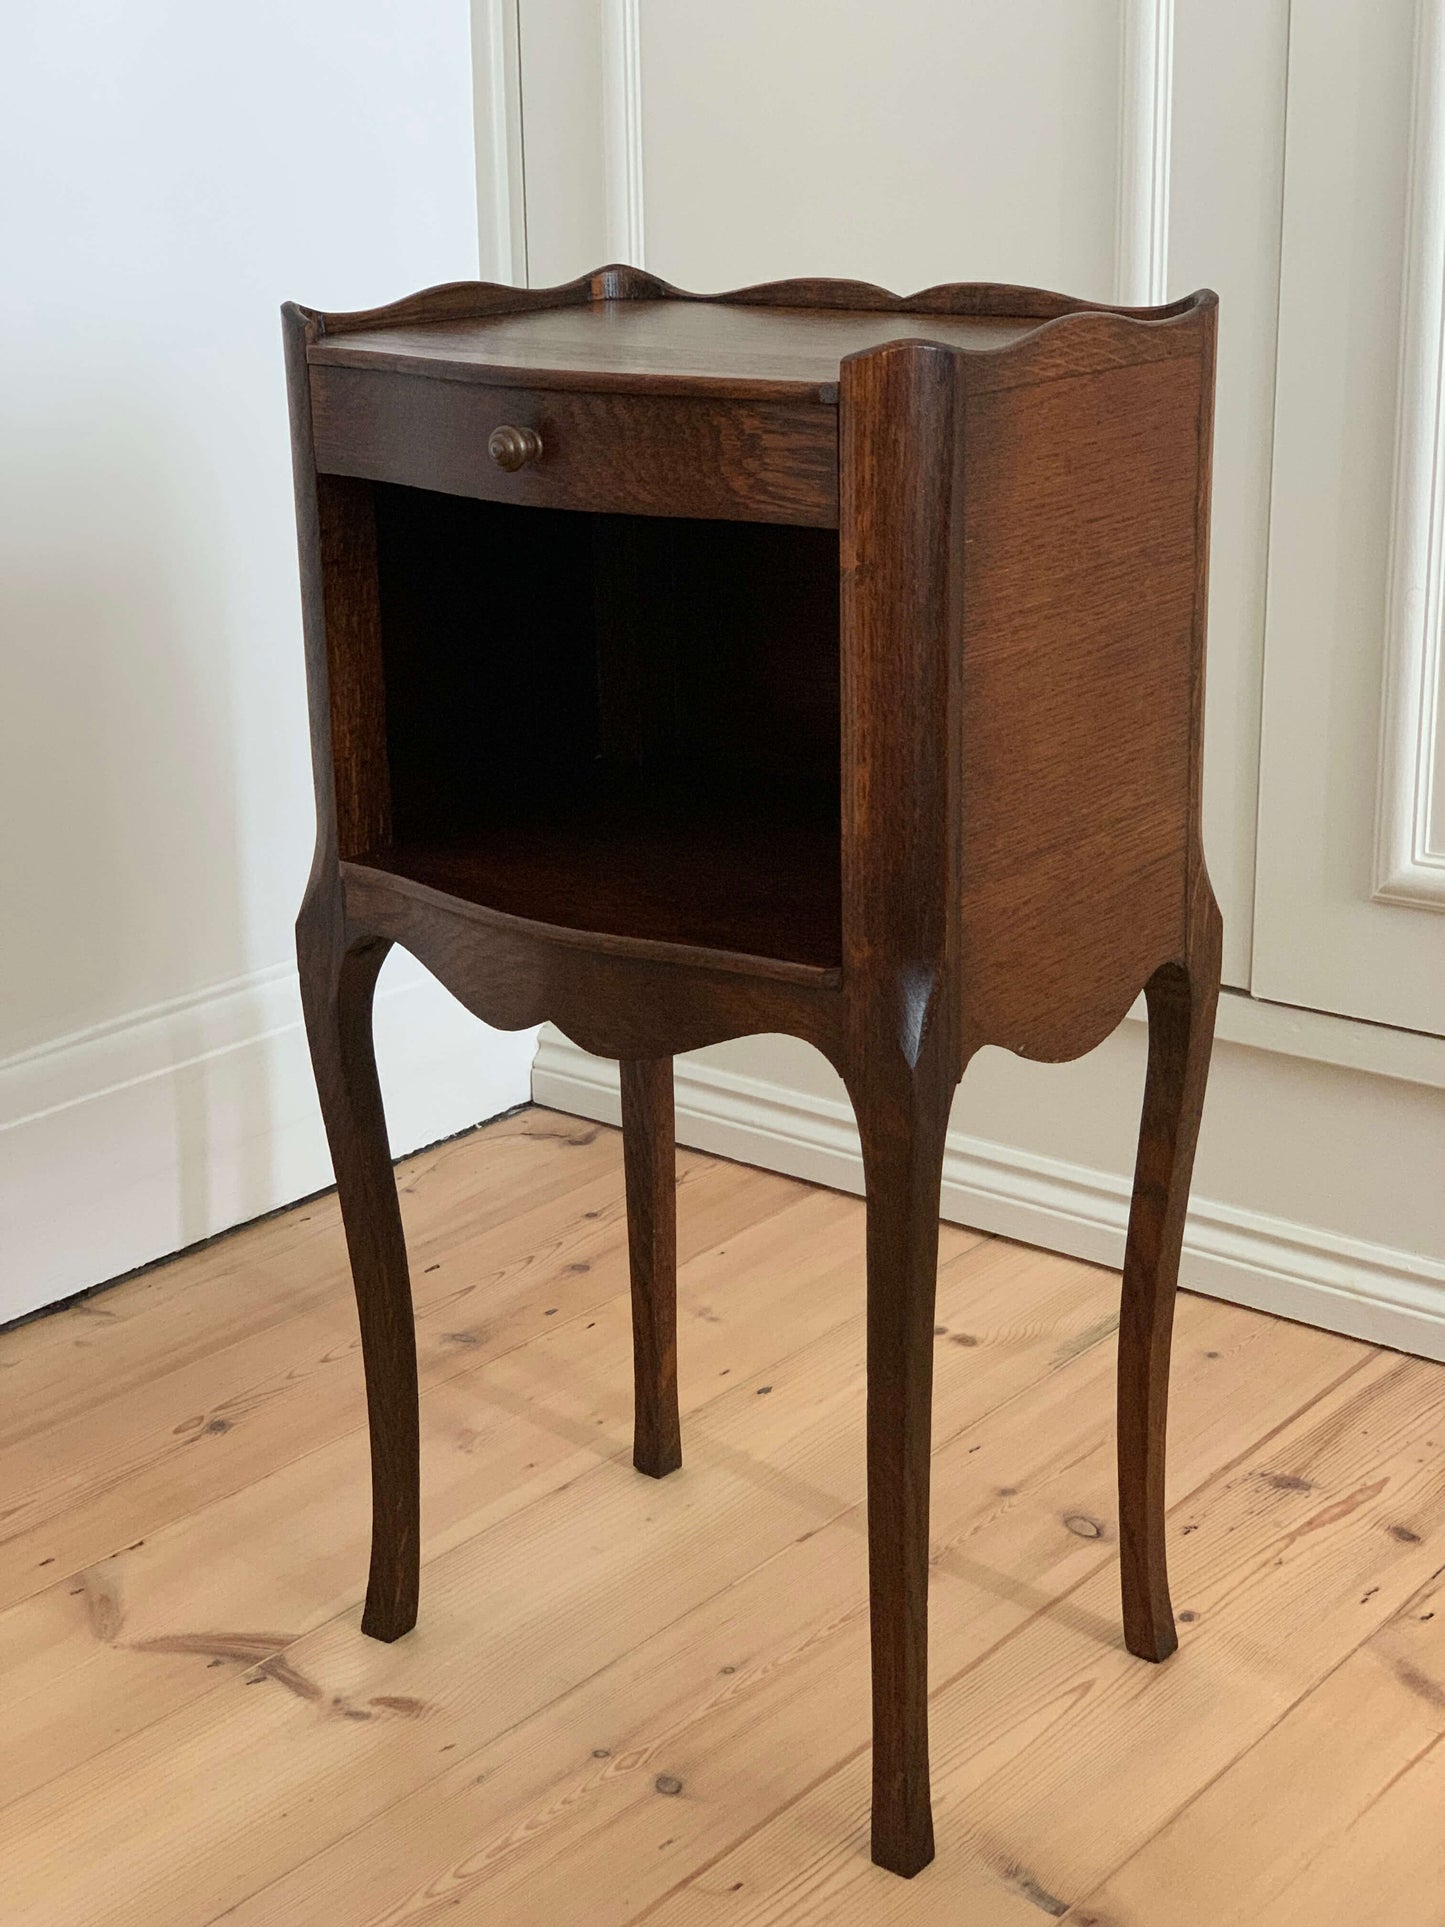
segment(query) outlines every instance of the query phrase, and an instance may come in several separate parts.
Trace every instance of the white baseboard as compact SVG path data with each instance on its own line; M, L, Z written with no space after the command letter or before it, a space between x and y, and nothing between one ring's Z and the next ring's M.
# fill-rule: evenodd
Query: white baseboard
M307 1054L294 967L280 966L0 1062L0 1222L5 1225L0 1274L0 1323L14 1318L331 1185L332 1174ZM400 1155L526 1101L535 1033L502 1034L480 1025L410 958L395 952L384 967L374 1010L377 1049L393 1152Z
M1180 1280L1192 1290L1435 1359L1445 1360L1445 1262L1252 1211L1196 1194L1190 1206ZM1115 1173L1050 1159L955 1131L949 1137L944 1166L942 1215L946 1220L1115 1267L1122 1263L1129 1184ZM704 1061L679 1060L675 1065L678 1139L690 1146L859 1194L863 1187L857 1132L848 1104L731 1072ZM553 1030L544 1029L532 1075L535 1100L567 1111L616 1123L619 1114L616 1065L587 1055Z

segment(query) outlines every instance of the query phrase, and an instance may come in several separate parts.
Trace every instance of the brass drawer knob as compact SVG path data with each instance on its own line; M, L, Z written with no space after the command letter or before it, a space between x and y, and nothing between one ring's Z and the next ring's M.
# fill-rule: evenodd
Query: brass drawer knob
M498 466L507 471L517 471L530 462L538 461L542 454L541 436L532 428L505 424L496 428L489 437L488 448L490 456Z

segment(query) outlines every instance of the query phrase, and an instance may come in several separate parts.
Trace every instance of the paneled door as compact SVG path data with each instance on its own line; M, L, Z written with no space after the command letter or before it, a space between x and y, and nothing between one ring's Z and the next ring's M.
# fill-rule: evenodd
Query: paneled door
M1293 8L1289 58L1279 353L1252 988L1259 997L1445 1034L1445 695L1440 671L1445 520L1445 0L1303 0Z
M544 285L620 257L698 291L793 275L846 275L909 291L956 278L1031 283L1104 299L1159 301L1208 283L1222 295L1211 609L1206 826L1209 863L1226 916L1226 982L1247 988L1250 973L1288 30L1288 0L893 0L594 0L492 0L481 6L483 164L492 179L493 253L500 269Z

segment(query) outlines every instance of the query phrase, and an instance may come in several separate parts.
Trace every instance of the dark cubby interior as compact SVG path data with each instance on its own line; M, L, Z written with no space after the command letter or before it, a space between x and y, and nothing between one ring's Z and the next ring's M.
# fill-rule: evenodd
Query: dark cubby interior
M602 515L500 505L381 484L375 488L393 842L361 859L484 906L564 927L713 948L828 968L840 962L838 542L836 531L771 524Z

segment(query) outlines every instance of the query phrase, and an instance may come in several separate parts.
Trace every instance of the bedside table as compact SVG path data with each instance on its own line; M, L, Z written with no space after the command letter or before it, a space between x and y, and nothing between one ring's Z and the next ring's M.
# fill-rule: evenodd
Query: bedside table
M867 1191L868 1502L873 1672L873 1857L908 1876L933 1857L926 1730L929 1446L935 1276L944 1136L954 1087L983 1044L1054 1062L1088 1052L1146 991L1150 1049L1123 1283L1119 1360L1120 1538L1126 1642L1136 1655L1163 1660L1176 1645L1164 1559L1164 1444L1173 1295L1219 984L1220 920L1200 849L1200 770L1216 300L1207 291L1155 310L1111 310L1032 290L960 283L904 299L858 283L796 280L703 299L617 266L554 290L448 285L364 314L284 309L317 806L317 849L297 929L303 1003L360 1307L372 1450L374 1538L363 1631L393 1640L416 1621L419 1559L418 1389L407 1264L371 1043L371 992L388 947L402 943L482 1019L506 1029L552 1020L585 1049L620 1060L636 1373L635 1465L655 1477L677 1468L672 1056L748 1032L789 1032L815 1045L845 1078L859 1122Z

